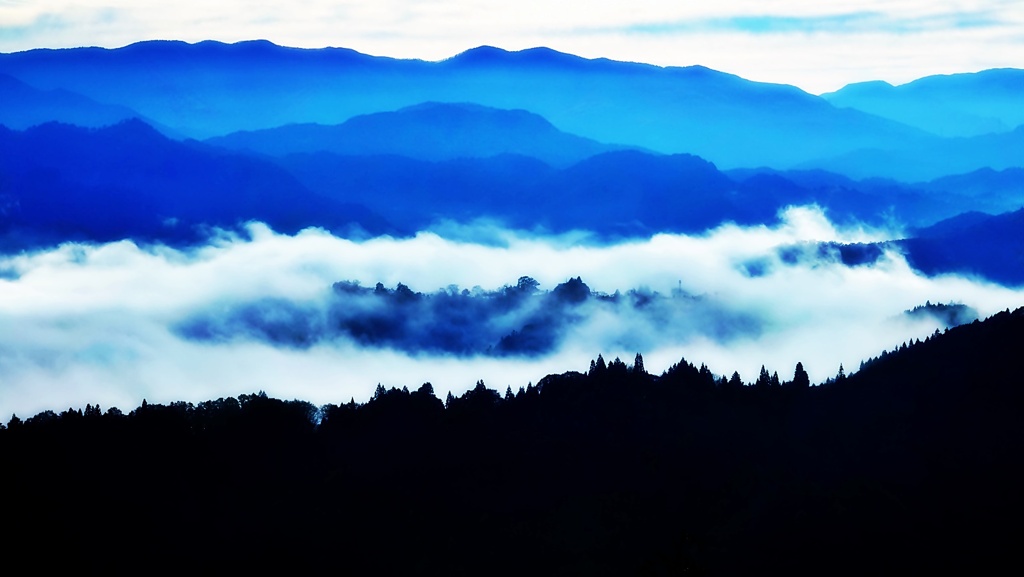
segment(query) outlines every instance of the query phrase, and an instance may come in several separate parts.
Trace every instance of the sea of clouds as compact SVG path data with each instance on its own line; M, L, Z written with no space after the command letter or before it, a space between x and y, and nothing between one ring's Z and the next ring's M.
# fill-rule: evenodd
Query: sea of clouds
M900 254L890 251L869 265L846 266L817 243L871 242L899 237L899 231L834 226L816 207L786 209L779 225L748 227L726 225L698 236L668 235L610 243L598 241L583 233L556 235L504 229L492 223L447 224L409 238L344 239L314 228L289 237L255 222L244 235L224 234L199 247L183 250L121 242L96 245L66 244L50 249L0 257L0 419L93 404L129 410L148 402L200 401L264 390L273 396L322 404L367 400L378 384L413 388L430 381L439 395L464 392L481 379L491 388L516 390L549 374L586 369L597 354L630 362L639 351L649 372L659 373L683 358L723 375L737 371L749 383L763 366L788 380L799 360L817 383L835 375L841 363L849 373L863 360L944 327L937 320L906 317L902 312L924 303L962 302L983 316L1024 305L1024 291L960 276L925 277L911 269ZM340 311L356 315L369 301L339 295L334 283L393 289L400 283L425 295L468 290L481 296L513 285L524 275L537 280L542 294L577 276L597 295L628 294L658 295L661 310L606 305L594 298L572 309L571 321L560 322L555 342L537 355L498 355L477 351L453 353L434 346L397 341L368 343L327 327ZM236 320L240 311L271 304L303 313L303 322L317 337L285 343ZM213 335L188 329L200 321L216 328ZM516 317L505 317L503 328L516 328Z

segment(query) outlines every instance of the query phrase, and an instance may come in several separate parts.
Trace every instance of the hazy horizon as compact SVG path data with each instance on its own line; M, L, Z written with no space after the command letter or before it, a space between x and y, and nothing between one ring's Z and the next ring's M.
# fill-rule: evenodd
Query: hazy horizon
M280 45L307 48L338 46L380 56L442 60L479 45L491 45L513 51L542 46L589 58L603 58L668 66L702 65L751 80L794 85L816 95L853 83L878 79L897 85L930 75L1019 66L1024 59L1024 12L1018 3L1002 0L919 4L910 0L861 2L855 6L827 6L804 0L771 3L735 0L703 6L671 5L653 1L621 6L563 3L556 9L536 1L504 6L488 6L468 0L436 0L426 3L395 0L370 6L356 2L309 1L299 11L271 1L255 7L233 3L175 5L174 9L124 0L101 3L78 0L47 0L29 3L10 0L0 3L0 52L91 46L114 48L145 40L174 39L192 42L211 40L230 42L264 38Z

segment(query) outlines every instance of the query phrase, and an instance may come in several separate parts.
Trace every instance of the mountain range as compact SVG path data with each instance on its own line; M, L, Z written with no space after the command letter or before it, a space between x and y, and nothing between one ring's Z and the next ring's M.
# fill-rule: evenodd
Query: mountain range
M118 104L193 138L207 138L244 130L260 130L298 123L339 124L355 116L395 110L425 102L470 102L500 109L523 109L541 115L561 130L586 138L645 148L661 153L694 153L725 167L770 165L780 168L860 150L922 145L938 138L926 131L853 109L836 107L792 86L758 83L698 66L679 68L581 58L542 48L513 52L481 46L440 62L378 58L343 49L298 50L254 40L230 45L218 43L144 42L117 49L36 50L0 55L0 71L39 89L65 89L105 103Z
M311 193L286 171L270 163L189 142L170 140L142 121L132 119L106 128L92 129L54 123L43 124L20 132L0 127L0 229L11 246L28 246L69 240L112 241L126 238L176 243L203 239L211 227L230 228L250 220L260 220L279 230L294 232L309 226L320 226L340 232L351 232L350 226L365 227L376 234L390 231L389 225L362 207L339 202Z
M484 45L439 62L374 57L339 48L309 50L280 47L266 41L189 43L142 42L117 49L85 48L0 54L0 148L0 229L11 246L72 239L101 241L127 237L164 242L193 242L214 227L231 227L257 219L285 232L316 225L338 232L410 234L441 221L484 218L516 227L556 231L581 229L612 237L671 232L698 233L723 223L773 223L782 207L817 203L833 220L922 229L965 212L1013 215L1023 204L1024 127L1017 102L1024 97L1020 70L1002 70L926 78L901 87L863 83L818 98L791 86L758 83L698 66L679 68L582 58L542 48L511 52ZM997 237L980 227L956 232L976 240L928 235L902 241L924 271L957 269L998 241L981 270L991 277L994 265L1015 263L1016 230ZM958 256L934 256L958 241Z
M823 94L823 98L836 106L856 109L922 129L945 137L968 137L991 133L1006 132L1024 124L1024 109L1021 105L1024 88L1024 70L1012 69L992 69L974 73L930 76L899 86L880 81L851 84L835 92Z
M0 108L0 124L12 129L21 130L35 125L56 121L86 127L99 127L114 124L126 119L138 117L138 113L119 105L102 104L76 93L59 88L48 90L38 90L11 76L0 73L0 100L3 104Z
M389 121L428 123L433 112L462 115L464 133L482 139L496 118L519 124L520 140L491 139L494 156L463 157L449 150L435 151L428 137L419 149L408 141L381 139L373 153L345 155L321 151L273 156L248 149L228 150L217 143L172 140L136 118L96 130L52 122L21 131L0 128L0 232L7 247L34 246L67 240L109 241L123 238L179 244L201 241L215 227L231 229L257 219L284 233L315 225L342 234L411 234L442 222L485 219L518 228L554 231L586 230L605 238L645 236L661 232L701 233L725 222L750 225L774 222L786 206L817 204L835 221L889 225L894 219L920 231L901 243L921 269L930 273L967 271L1005 282L1022 283L1018 253L1024 226L925 227L963 213L1002 212L1010 221L1021 207L1016 170L983 171L912 185L882 180L858 181L824 171L720 170L713 164L693 155L666 155L631 149L610 149L562 167L544 162L562 144L559 160L583 155L598 145L564 135L533 114L474 106L430 104L407 113L373 115L371 124L384 131ZM254 148L274 142L273 131L249 135ZM281 138L283 151L301 148L302 141Z
M604 152L627 148L622 146L608 145L560 131L541 116L522 110L502 110L469 103L438 103L428 102L396 110L356 116L339 125L292 124L270 129L236 132L224 136L207 139L207 143L226 148L279 156L301 153L327 152L342 155L367 156L388 154L429 161L492 157L502 154L514 154L536 158L552 166L566 166Z

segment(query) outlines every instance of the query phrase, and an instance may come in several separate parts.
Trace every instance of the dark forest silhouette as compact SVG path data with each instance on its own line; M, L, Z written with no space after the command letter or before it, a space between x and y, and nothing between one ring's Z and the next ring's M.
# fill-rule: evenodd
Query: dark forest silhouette
M200 342L224 342L252 339L278 346L306 348L328 340L352 340L362 347L385 348L411 353L444 353L467 357L476 355L534 357L555 352L587 317L601 312L630 318L635 323L658 328L660 338L697 333L722 341L760 332L762 323L752 315L728 311L726 307L706 296L695 296L676 289L669 296L643 287L610 294L594 291L578 276L543 291L534 278L524 275L514 284L490 291L477 287L460 290L455 284L432 293L417 292L400 282L392 290L379 283L373 288L350 281L335 282L330 297L319 303L267 298L199 311L177 323L176 330L181 337Z
M900 346L814 387L800 364L790 376L761 372L752 383L735 372L729 379L682 359L659 376L647 373L640 354L630 363L597 357L586 372L566 372L502 394L479 382L463 395L441 401L429 382L414 390L379 387L371 399L321 407L254 394L199 403L144 404L129 413L92 406L11 419L0 435L9 507L5 547L13 552L40 542L81 566L141 556L163 567L248 569L270 561L351 573L655 575L928 573L937 570L986 574L1017 560L1016 525L1024 510L1018 483L1024 438L1024 391L1017 361L1024 342L1024 308Z

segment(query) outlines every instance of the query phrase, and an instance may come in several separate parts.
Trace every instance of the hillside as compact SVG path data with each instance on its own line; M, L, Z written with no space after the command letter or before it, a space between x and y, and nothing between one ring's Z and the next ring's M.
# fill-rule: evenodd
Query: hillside
M918 232L914 238L899 241L905 251L912 266L929 275L951 273L980 276L1010 286L1024 286L1024 208L1016 211L995 216L971 214L949 221L938 223L933 227Z
M255 566L271 562L354 571L433 571L514 575L540 566L559 573L732 575L766 571L798 575L859 575L874 568L990 572L1015 557L1015 533L1006 530L1024 510L1015 479L1024 439L1016 352L1024 345L1024 308L887 351L851 376L841 373L821 386L810 387L801 364L791 378L763 373L747 387L738 374L718 377L684 359L659 376L647 374L639 354L631 365L598 357L586 372L571 371L501 394L480 382L463 396L439 400L429 382L413 390L379 387L371 400L320 407L253 394L198 403L144 404L129 413L92 406L9 421L0 438L7 461L9 489L36 504L31 515L22 516L8 544L18 547L42 535L89 566L124 550L160 558L164 566ZM69 515L83 502L124 503ZM275 544L239 556L254 540Z
M49 123L18 132L0 128L0 193L4 206L0 228L8 243L29 245L74 240L110 241L128 238L144 241L187 242L203 239L211 227L231 228L250 220L260 220L279 230L293 232L312 225L342 231L352 224L377 233L389 230L385 222L362 207L333 201L309 192L284 170L255 158L224 153L208 147L168 139L140 121L130 120L109 127L92 129Z

